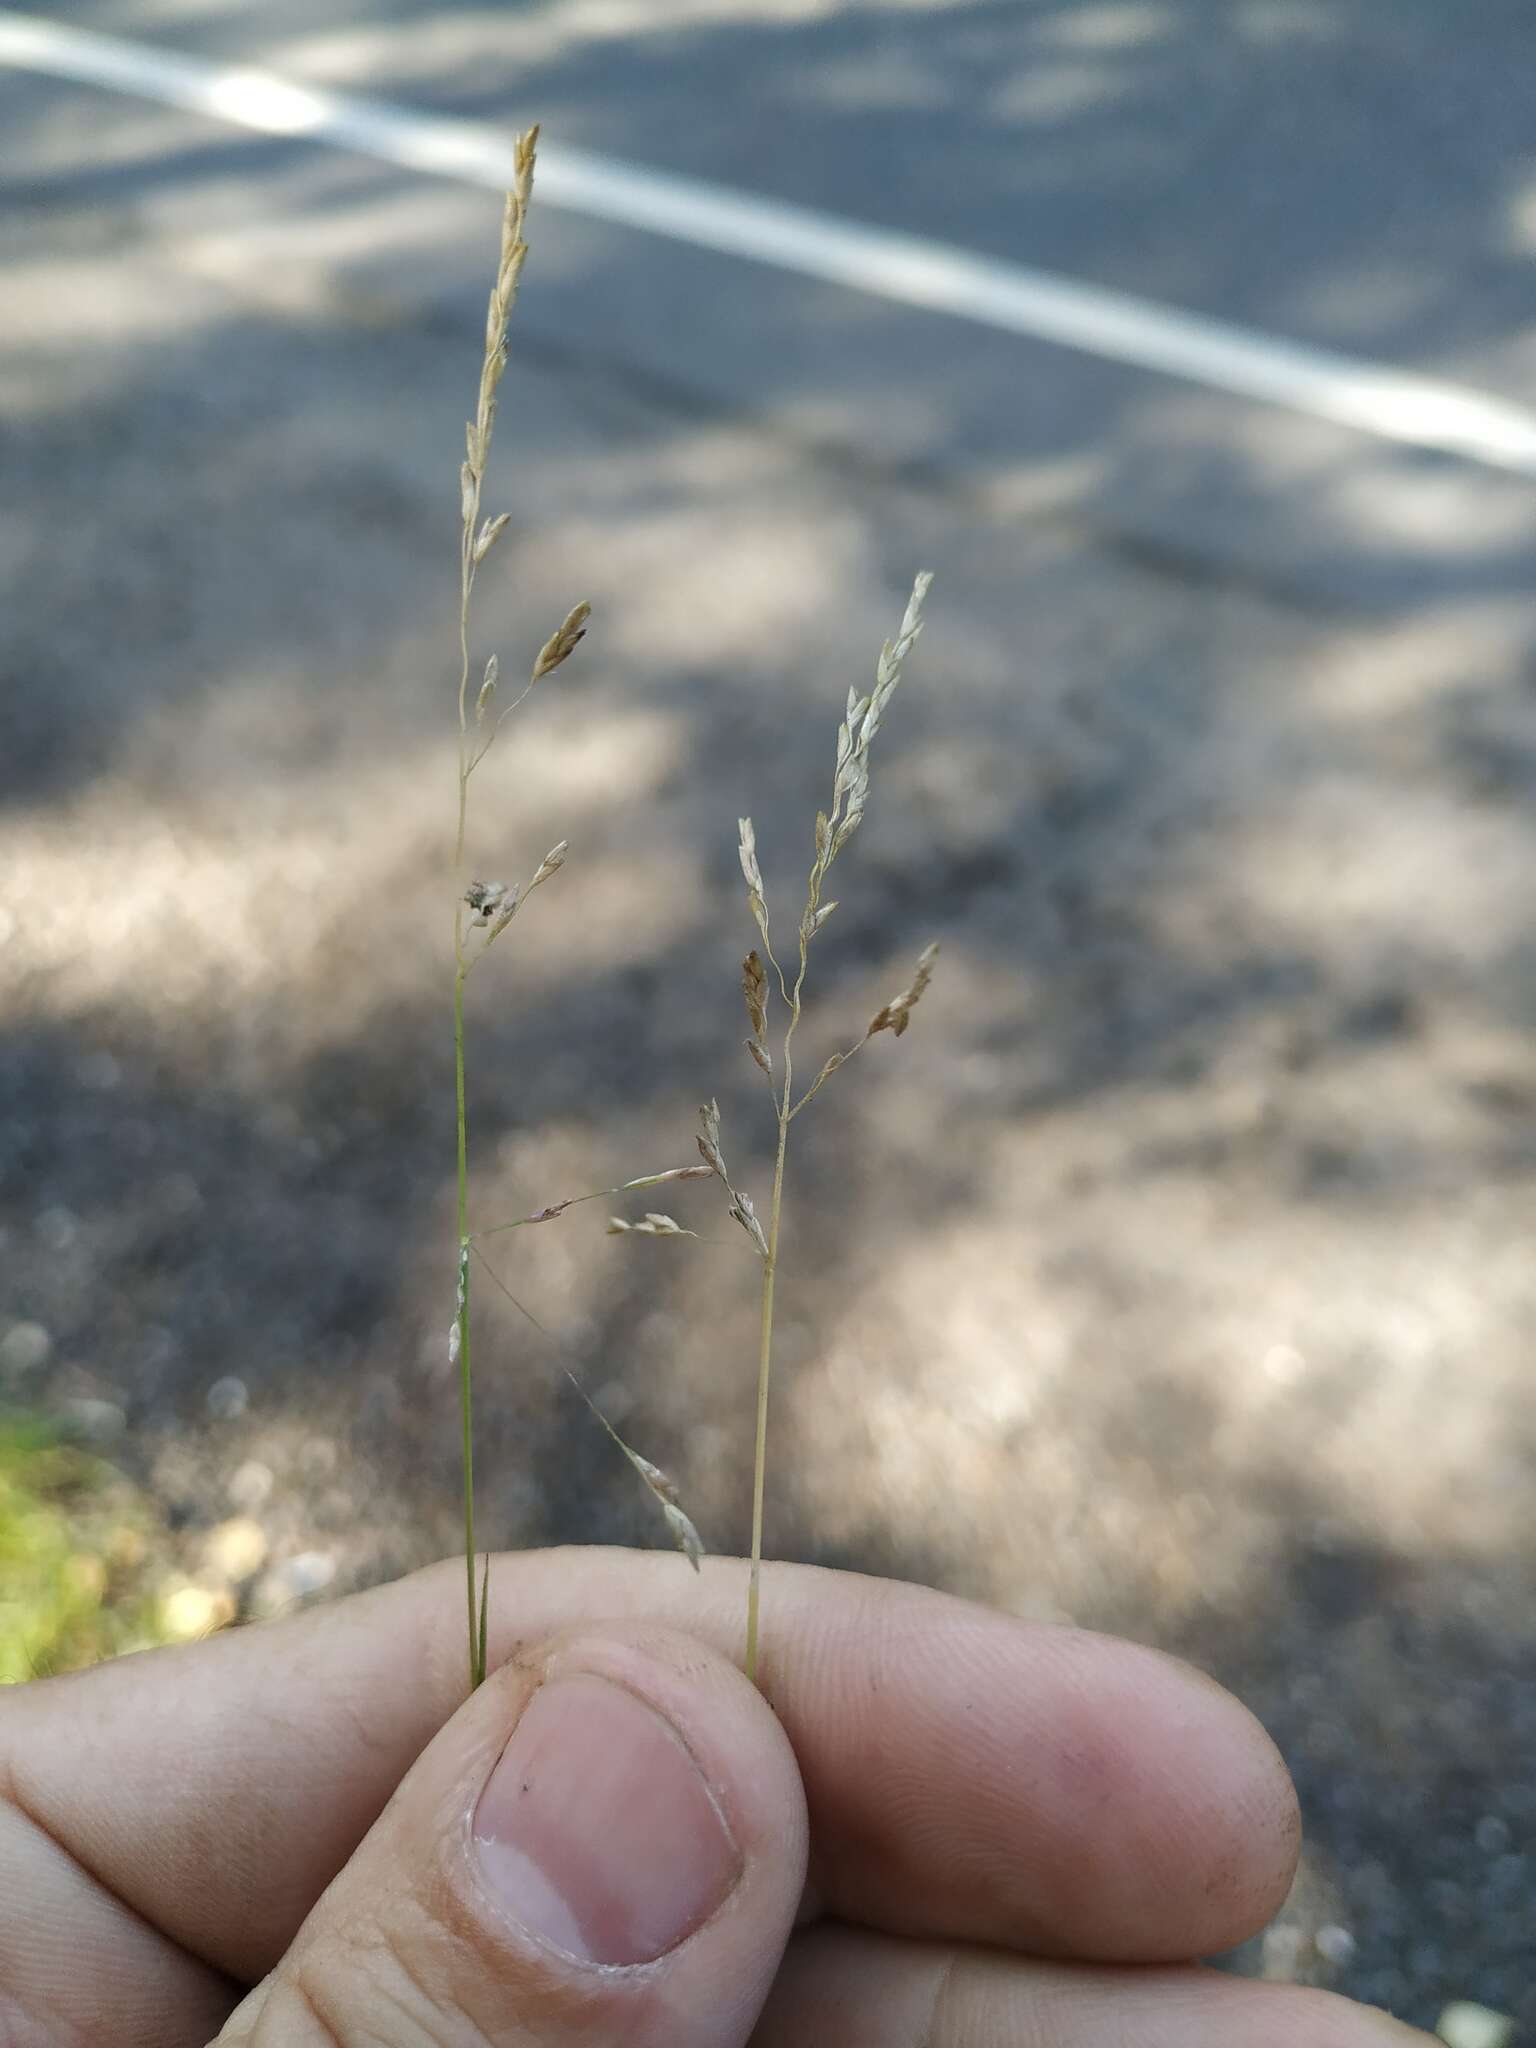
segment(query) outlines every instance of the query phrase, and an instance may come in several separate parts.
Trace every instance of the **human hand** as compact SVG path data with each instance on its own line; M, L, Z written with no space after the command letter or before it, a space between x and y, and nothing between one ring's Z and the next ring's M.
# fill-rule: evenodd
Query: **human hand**
M443 1566L302 1617L0 1693L0 2042L295 2048L974 2048L1050 2040L1054 2048L1406 2048L1424 2036L1322 1992L1248 1983L1190 1965L1260 1928L1284 1897L1297 1852L1297 1807L1281 1761L1255 1722L1213 1683L1158 1653L1076 1631L1030 1626L922 1589L785 1565L765 1573L765 1701L728 1660L738 1645L745 1568L710 1560L700 1583L668 1557L575 1549L493 1559L489 1682L464 1701L461 1567Z

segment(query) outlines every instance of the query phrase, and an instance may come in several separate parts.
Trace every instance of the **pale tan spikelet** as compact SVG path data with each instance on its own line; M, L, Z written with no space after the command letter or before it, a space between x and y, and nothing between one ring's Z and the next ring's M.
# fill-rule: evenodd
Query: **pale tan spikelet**
M700 1132L698 1144L701 1155L712 1173L719 1178L730 1197L730 1214L746 1231L759 1255L766 1262L769 1256L768 1243L750 1198L734 1186L727 1171L720 1142L720 1121L718 1104L713 1100L700 1108Z
M651 1175L641 1176L626 1182L612 1192L628 1192L676 1181L713 1177L713 1167L702 1164L667 1169Z
M699 1106L700 1132L697 1142L699 1150L706 1165L729 1189L729 1181L720 1144L720 1116L717 1102L712 1098L708 1104Z
M493 653L487 661L481 686L476 701L476 720L482 720L492 701L499 679L499 658Z
M513 885L505 894L499 911L487 932L485 943L487 949L508 927L521 906L521 894L517 885Z
M543 645L535 661L532 673L532 681L537 682L563 664L569 657L585 635L587 624L591 614L591 605L584 601L573 608L562 623Z
M510 522L511 513L505 512L483 522L474 543L473 560L476 565L483 561Z
M803 921L803 933L807 940L817 935L838 906L836 898L813 909L808 904Z
M874 689L865 697L850 688L844 721L839 727L832 812L825 822L818 815L817 834L818 862L812 889L813 905L821 878L862 821L869 793L868 749L880 728L884 710L900 681L904 662L922 629L922 606L932 580L931 571L918 574L895 640L885 643L878 662Z
M750 908L763 942L764 950L771 960L773 955L769 934L768 918L763 881L756 853L755 829L749 816L738 819L740 864L748 887Z
M676 1484L666 1473L625 1444L622 1439L616 1438L628 1458L662 1508L665 1520L676 1544L697 1573L704 1553L704 1546L696 1527L682 1508Z
M912 1012L931 981L933 964L939 952L939 944L935 942L926 947L920 957L910 985L881 1009L871 1022L866 1033L866 1039L888 1028L897 1038L906 1030Z
M562 868L569 848L569 841L562 840L544 856L537 871L528 886L530 892L548 880Z
M607 1227L607 1235L625 1234L664 1237L697 1237L697 1232L686 1229L669 1216L658 1212L647 1212L642 1222L632 1223L617 1216L610 1216Z
M744 1193L733 1190L734 1201L729 1213L746 1231L760 1257L766 1262L770 1256L768 1242L749 1196Z

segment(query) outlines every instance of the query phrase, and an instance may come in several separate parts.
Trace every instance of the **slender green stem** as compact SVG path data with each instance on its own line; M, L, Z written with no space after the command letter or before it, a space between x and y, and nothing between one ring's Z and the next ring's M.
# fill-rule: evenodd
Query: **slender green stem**
M774 1298L788 1129L790 1070L786 1055L784 1093L780 1101L777 1147L768 1236L768 1254L763 1266L760 1344L754 1460L752 1527L744 1669L748 1680L756 1683L759 1631L760 1576L762 1559L768 1412L771 1375Z
M457 1144L457 1222L459 1253L457 1308L458 1325L468 1631L471 1690L477 1687L484 1677L476 1610L471 1361L470 1344L469 1259L464 1014L465 968L456 968L454 988L455 1065Z

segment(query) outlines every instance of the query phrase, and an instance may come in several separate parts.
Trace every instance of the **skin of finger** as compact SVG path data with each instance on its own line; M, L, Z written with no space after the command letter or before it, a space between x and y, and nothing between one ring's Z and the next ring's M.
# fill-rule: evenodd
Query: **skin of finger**
M504 1664L429 1744L375 1826L320 1901L267 1983L230 2019L219 2048L300 2048L386 2042L406 2048L458 2038L491 2048L652 2048L739 2048L748 2040L790 1932L804 1877L808 1824L795 1761L782 1728L756 1690L719 1653L676 1633L633 1625L621 1631L576 1632ZM470 1833L480 1792L539 1685L574 1675L596 1676L630 1691L668 1721L688 1747L742 1856L741 1874L724 1902L675 1948L655 1961L628 1967L583 1967L516 1927L482 1874Z
M86 1878L69 1854L12 1803L0 1803L0 2043L111 2042L118 2048L164 2048L167 2042L203 2043L214 2033L237 1991L221 1975L194 1961L136 1913Z
M1014 2048L1014 2044L1049 2044L1055 2048L1218 2048L1381 2048L1432 2048L1430 2038L1379 2011L1321 1991L1245 1981L1198 1966L1119 1968L1024 1961L984 1950L898 1940L856 1929L826 1926L796 1936L777 1979L750 2048Z
M763 1682L796 1751L811 1807L814 1895L833 1915L897 1931L1123 1960L1179 1960L1228 1947L1264 1924L1285 1894L1300 1834L1290 1780L1266 1735L1229 1695L1157 1653L1071 1630L1034 1627L925 1589L784 1565L765 1573ZM153 1653L0 1697L0 1754L36 1814L91 1872L192 1952L247 1983L267 1973L412 1761L463 1698L462 1568L448 1564L287 1623L231 1633L188 1651ZM491 1656L498 1663L567 1623L647 1616L740 1655L745 1572L735 1560L709 1560L699 1580L672 1556L594 1550L531 1553L492 1561Z

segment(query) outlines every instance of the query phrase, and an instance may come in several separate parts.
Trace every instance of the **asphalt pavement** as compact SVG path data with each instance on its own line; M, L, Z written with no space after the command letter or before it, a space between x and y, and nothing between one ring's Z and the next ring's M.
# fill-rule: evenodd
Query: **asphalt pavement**
M1261 1712L1301 1782L1313 1847L1288 1918L1243 1966L1336 1983L1421 2023L1462 1995L1536 2021L1536 1605L1530 1367L1536 1294L1534 483L1512 474L549 209L536 216L488 506L514 515L477 634L514 674L578 596L595 605L589 642L523 709L477 782L473 858L510 878L562 837L573 853L474 993L470 1068L476 1208L486 1222L691 1157L695 1104L718 1094L733 1162L761 1190L770 1138L740 1040L738 814L755 815L772 899L791 922L847 684L867 677L918 568L936 570L928 628L887 725L807 1033L831 1050L942 940L939 977L901 1043L875 1043L795 1130L771 1538L780 1553L924 1578L1037 1617L1122 1629L1200 1658ZM0 1365L13 1397L83 1417L191 1528L257 1511L272 1555L346 1587L453 1547L452 1082L445 1018L457 470L497 222L489 196L355 155L53 80L0 72ZM833 0L581 0L457 7L85 3L70 24L550 138L1065 275L1536 406L1536 161L1525 86L1536 44L1528 8L1262 0L837 6ZM605 1237L603 1203L512 1239L503 1274L544 1329L487 1297L481 1472L492 1541L657 1540L642 1497L558 1375L570 1361L725 1550L744 1541L755 1278L726 1218L689 1187L677 1207L701 1244Z

